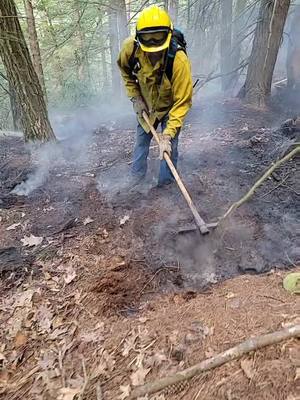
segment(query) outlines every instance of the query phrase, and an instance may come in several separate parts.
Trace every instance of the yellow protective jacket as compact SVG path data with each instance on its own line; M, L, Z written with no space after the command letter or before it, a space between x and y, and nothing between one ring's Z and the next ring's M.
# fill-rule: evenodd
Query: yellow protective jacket
M174 60L172 78L170 83L165 73L161 81L161 72L163 68L164 57L153 66L152 65L147 54L138 47L136 51L135 56L139 61L141 67L136 75L136 79L132 76L132 72L129 64L129 60L133 52L134 46L134 37L129 37L124 42L118 58L118 63L128 96L130 98L141 95L146 103L150 114L150 121L153 125L157 120L160 121L167 114L170 116L164 133L174 137L178 129L182 127L184 119L190 108L192 103L192 83L191 68L189 60L184 51L177 51ZM149 133L149 129L144 120L139 118L139 122L145 131Z

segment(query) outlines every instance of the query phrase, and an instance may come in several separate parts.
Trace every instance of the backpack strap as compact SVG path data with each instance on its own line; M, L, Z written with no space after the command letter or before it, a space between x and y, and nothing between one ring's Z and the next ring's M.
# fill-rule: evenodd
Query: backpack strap
M186 54L186 48L180 44L176 38L177 37L172 37L168 51L167 56L165 68L165 72L168 79L171 82L173 71L173 67L174 61L177 51L184 51Z
M135 38L133 45L133 49L128 61L129 68L133 77L135 78L135 75L138 70L138 68L140 68L138 59L136 58L136 54L137 50L139 47L138 41Z

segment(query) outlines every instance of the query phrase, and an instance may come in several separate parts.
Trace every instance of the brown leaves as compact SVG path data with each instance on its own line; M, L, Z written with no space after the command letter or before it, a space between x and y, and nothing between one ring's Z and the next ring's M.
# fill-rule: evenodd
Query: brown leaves
M14 344L15 348L19 348L25 346L27 342L28 338L27 335L20 331L18 331L15 337Z

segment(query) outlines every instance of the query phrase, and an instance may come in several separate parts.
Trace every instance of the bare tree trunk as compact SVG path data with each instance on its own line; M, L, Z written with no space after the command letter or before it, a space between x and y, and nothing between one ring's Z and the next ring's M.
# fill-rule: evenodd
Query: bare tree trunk
M20 25L14 0L1 0L0 5L0 54L10 82L14 89L17 101L21 109L21 120L26 141L33 140L46 141L56 139L48 119L48 115L42 89L37 75L34 69L32 61Z
M168 11L174 24L176 25L178 16L178 12L179 0L169 0L168 3Z
M29 40L29 45L32 58L33 64L35 70L44 93L46 99L46 90L44 77L40 50L34 14L32 0L24 0L24 5L27 19L27 23Z
M232 16L233 0L223 0L221 3L221 22L222 20L221 31L220 51L221 59L221 70L222 78L221 80L223 93L229 89L231 80L229 74L232 70Z
M119 0L116 2L117 10L118 29L119 33L119 43L120 41L119 49L121 46L120 47L122 41L125 40L128 35L128 31L127 24L128 23L127 18L126 4L125 0Z
M293 16L291 27L289 35L289 42L288 47L286 64L287 72L287 78L288 82L287 84L288 88L292 89L296 88L300 88L300 6L298 5Z
M290 4L290 0L261 0L259 16L254 38L245 84L240 94L249 103L261 107L265 107L267 99L271 92L271 87L274 69L282 36L285 23Z
M242 41L243 31L245 27L245 18L244 14L247 4L247 0L237 0L235 7L234 15L233 30L233 39L231 56L232 62L232 70L237 70L231 74L230 78L229 87L234 88L237 83L239 79L239 72L237 69L239 66L241 61Z
M116 61L118 57L119 51L119 46L118 33L116 29L118 25L117 10L112 8L109 13L109 37L110 49L111 67L112 89L112 93L116 96L120 95L121 84L119 72Z

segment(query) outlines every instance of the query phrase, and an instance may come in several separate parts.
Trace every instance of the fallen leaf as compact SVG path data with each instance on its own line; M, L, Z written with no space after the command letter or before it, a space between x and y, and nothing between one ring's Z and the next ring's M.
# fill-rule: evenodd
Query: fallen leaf
M13 306L14 308L19 307L31 307L32 303L31 305L32 298L35 292L33 290L29 289L25 291L18 295Z
M294 378L295 381L300 380L300 368L298 368L300 367L296 368L295 380Z
M64 280L66 284L70 284L76 277L77 275L75 269L71 267L70 267L66 270L66 274L64 276Z
M9 374L7 369L5 369L1 368L0 371L0 385L2 386L6 385L9 379Z
M20 227L21 223L17 223L13 224L6 228L6 231L15 230L19 225Z
M120 219L120 226L124 225L130 218L128 215L125 215L124 217Z
M125 400L128 396L129 398L130 392L130 385L121 385L120 388L121 393L118 398L120 400Z
M228 292L225 297L228 299L235 298L236 296L236 294L232 292Z
M51 330L52 323L53 313L47 306L43 305L37 310L35 317L39 327L41 333L48 332Z
M37 237L31 234L30 236L24 236L24 238L20 240L23 244L23 246L31 247L39 245L42 243L44 238L42 237Z
M26 335L20 331L18 331L15 338L14 343L15 347L18 348L22 347L26 344L28 339L27 335Z
M167 358L163 353L159 352L157 353L156 353L147 359L147 366L152 366L150 367L156 366L160 366L163 362L167 361Z
M58 395L57 400L73 400L77 394L79 394L81 390L80 388L73 388L75 389L65 387L58 390Z
M151 368L144 368L142 365L141 367L137 369L134 373L131 374L130 378L133 385L134 386L139 386L145 383L145 378L149 372L150 372Z
M146 317L141 317L137 320L139 320L139 322L144 323L150 319Z
M83 224L85 226L93 222L94 222L94 218L93 220L92 218L88 216L88 217L84 219Z
M139 335L134 332L132 332L130 336L127 338L125 340L123 347L122 355L125 357L129 355L130 351L134 349L135 347L135 343L138 336Z
M245 360L241 360L240 364L241 366L241 368L247 377L248 379L252 380L255 373L255 371L253 369L253 364L252 360L246 359Z

